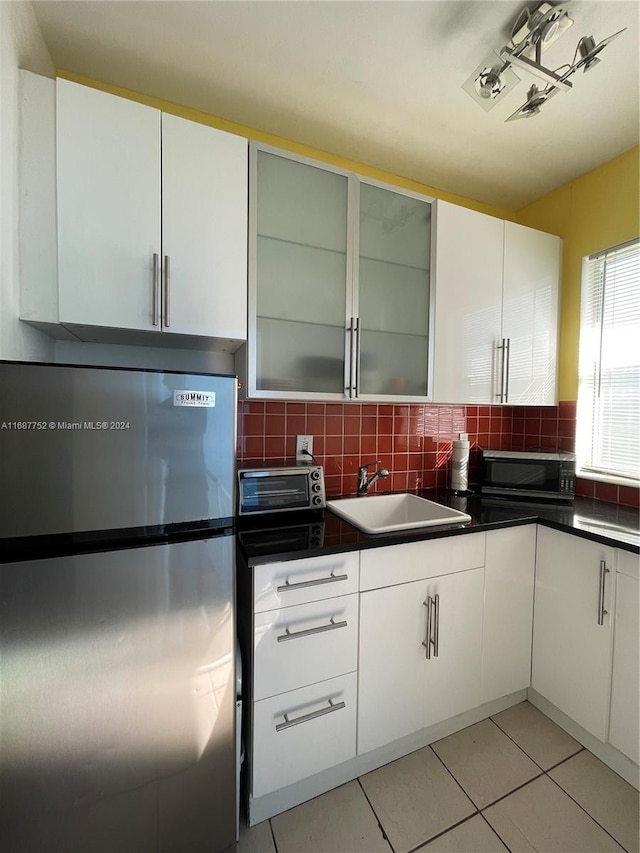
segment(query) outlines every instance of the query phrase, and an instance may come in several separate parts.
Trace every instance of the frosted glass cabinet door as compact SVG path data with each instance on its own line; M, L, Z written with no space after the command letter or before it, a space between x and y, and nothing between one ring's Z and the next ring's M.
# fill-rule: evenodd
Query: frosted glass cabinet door
M264 151L258 149L254 205L256 209L257 229L255 266L256 318L255 338L256 354L256 390L344 395L345 378L345 332L347 293L347 214L348 176Z
M381 395L411 395L426 397L428 393L430 298L431 208L430 202L380 187L360 182L358 284L359 348L358 378L358 396Z

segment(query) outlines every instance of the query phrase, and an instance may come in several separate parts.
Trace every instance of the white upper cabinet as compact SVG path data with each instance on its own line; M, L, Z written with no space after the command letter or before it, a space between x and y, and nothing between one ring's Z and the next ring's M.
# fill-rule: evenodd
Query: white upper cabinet
M254 145L251 158L249 343L247 352L249 396L331 399L428 399L430 391L432 300L430 284L431 254L431 204L429 199L361 179L355 174L264 147Z
M153 256L160 253L161 200L160 195L160 112L152 108L60 79L57 84L57 143L59 314L61 323L107 326L123 329L153 329L154 311L153 286Z
M473 404L498 402L496 395L497 380L496 369L499 365L496 347L501 337L503 246L504 222L459 206L437 201L434 397L435 401Z
M56 335L54 324L60 324L81 340L158 345L161 331L163 344L210 346L233 351L246 339L246 249L248 206L248 140L164 113L147 106L65 80L56 81L56 110L55 129L58 243L56 309L45 314L30 306L38 304L31 294L22 316ZM52 303L48 293L42 304Z
M552 404L556 402L558 300L562 241L557 237L438 200L437 206L434 401L476 404Z
M505 357L507 374L504 378L504 402L512 404L553 404L557 402L557 360L559 288L562 242L556 236L506 221L504 225L504 255L502 333L507 345Z
M162 248L164 272L163 307L163 329L178 334L220 337L241 341L246 339L248 176L248 144L246 139L164 113L162 117Z

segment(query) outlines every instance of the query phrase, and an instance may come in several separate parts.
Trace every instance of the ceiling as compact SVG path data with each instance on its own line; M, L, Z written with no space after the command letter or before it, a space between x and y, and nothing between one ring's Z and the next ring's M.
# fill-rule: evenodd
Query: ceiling
M510 0L388 0L202 0L122 1L45 0L33 3L45 41L56 67L188 106L496 206L515 210L639 143L639 4L635 2L572 0L568 8L575 25L543 54L543 65L553 68L572 61L579 37L592 34L597 42L626 26L629 30L605 50L598 68L572 76L573 90L550 99L536 117L505 123L505 119L525 101L528 87L538 79L518 70L521 82L487 113L460 88L489 51L507 43L513 23L527 3Z

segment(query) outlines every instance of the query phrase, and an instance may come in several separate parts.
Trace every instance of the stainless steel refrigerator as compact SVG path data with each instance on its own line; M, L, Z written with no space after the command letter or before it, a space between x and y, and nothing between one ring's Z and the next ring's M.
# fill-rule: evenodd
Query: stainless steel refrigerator
M0 848L15 853L201 853L233 849L235 838L235 654L233 517L237 386L235 377L0 361Z

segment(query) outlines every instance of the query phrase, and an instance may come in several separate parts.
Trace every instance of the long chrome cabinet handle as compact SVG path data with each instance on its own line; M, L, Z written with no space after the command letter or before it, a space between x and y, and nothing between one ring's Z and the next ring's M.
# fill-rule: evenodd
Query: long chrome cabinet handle
M349 336L349 372L348 387L345 389L348 397L352 399L355 395L355 365L356 361L355 357L356 349L356 318L351 316L349 326L347 329Z
M504 403L508 403L509 389L509 382L510 360L510 338L506 338L506 368L504 386Z
M353 396L357 398L359 391L360 369L360 323L359 318L356 318L355 327L355 349L354 372L354 381Z
M152 322L154 326L159 326L159 321L160 307L159 303L160 299L159 280L159 255L156 253L153 254L153 295L152 318Z
M163 325L168 328L170 325L170 311L169 307L170 303L170 257L165 254L164 261L164 290L163 297L164 319Z
M439 601L439 594L436 593L434 597L434 627L433 632L434 636L433 641L434 657L438 657L439 651L439 610L440 606Z
M277 592L291 591L334 582L343 581L348 579L348 574L338 575L331 573L329 577L294 583L291 583L287 580L285 584L277 587Z
M423 602L423 606L427 607L426 640L422 642L422 646L427 650L425 656L428 661L431 657L431 610L432 612L431 604L432 600L431 596L428 596L426 601Z
M337 622L331 617L330 624L294 632L290 632L289 628L285 628L285 634L277 636L277 642L282 642L310 636L342 628L347 627L347 621Z
M604 607L605 592L606 574L608 574L610 570L606 566L606 561L601 559L600 564L599 589L598 614L598 626L604 626L604 616L608 614L608 612Z
M504 402L504 388L505 366L506 344L506 339L502 337L500 345L497 345L496 349L501 352L500 377L500 392L495 395L501 403Z
M337 711L346 707L343 701L336 703L331 699L328 699L329 707L294 718L290 719L287 713L283 714L285 722L276 725L275 730L278 732L299 724L307 722L333 712Z

